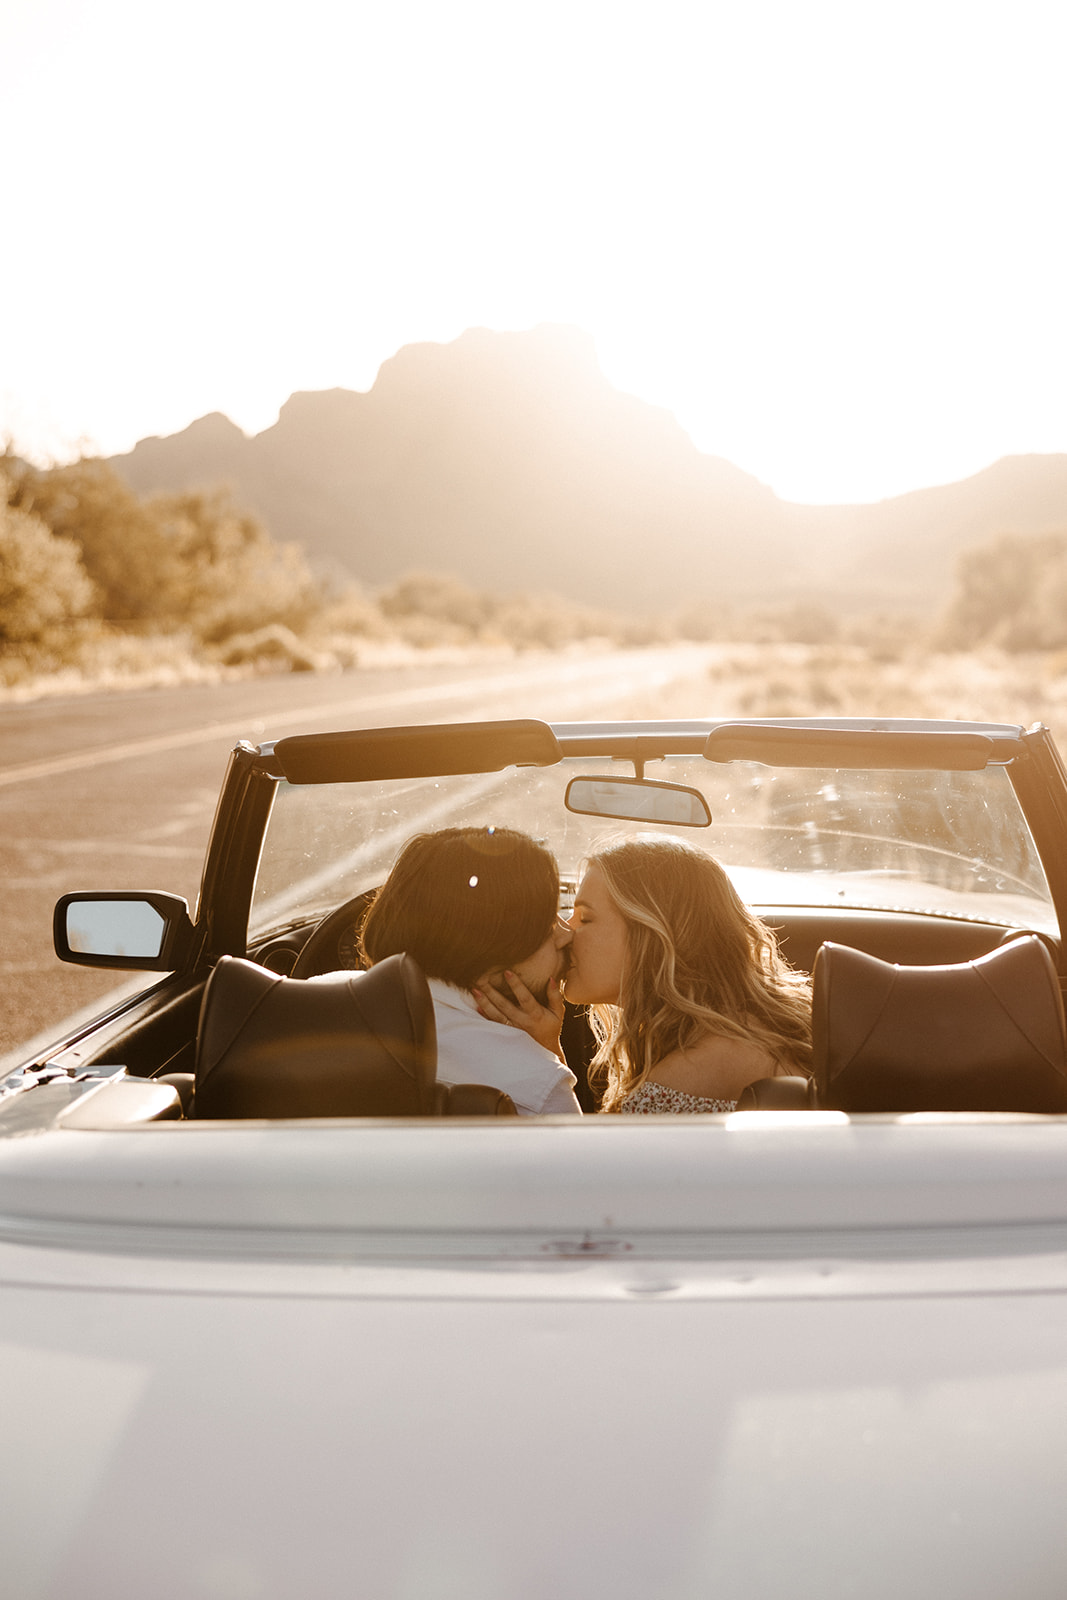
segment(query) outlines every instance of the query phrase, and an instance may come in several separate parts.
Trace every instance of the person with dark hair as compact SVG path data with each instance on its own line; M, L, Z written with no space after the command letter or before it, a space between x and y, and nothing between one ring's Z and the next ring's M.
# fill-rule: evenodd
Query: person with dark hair
M559 917L559 873L550 851L517 829L489 828L449 828L416 836L406 844L369 908L361 933L362 954L369 965L405 951L426 973L434 1003L438 1050L437 1076L441 1083L488 1083L510 1095L520 1115L581 1112L574 1090L577 1080L564 1061L559 1041L564 1008L560 985L572 933ZM511 1025L483 1017L478 1006L486 989L510 995L522 1022Z

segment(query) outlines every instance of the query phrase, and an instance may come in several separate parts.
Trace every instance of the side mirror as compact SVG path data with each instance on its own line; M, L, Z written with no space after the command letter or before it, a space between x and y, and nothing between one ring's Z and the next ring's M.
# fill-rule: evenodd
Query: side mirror
M579 777L571 780L564 795L567 810L580 814L677 826L706 827L713 821L705 797L695 789L684 786L635 778L606 779Z
M194 932L185 898L163 892L132 893L91 891L66 894L56 904L53 922L53 937L56 954L63 961L86 966L152 971L174 971L184 964L192 945Z

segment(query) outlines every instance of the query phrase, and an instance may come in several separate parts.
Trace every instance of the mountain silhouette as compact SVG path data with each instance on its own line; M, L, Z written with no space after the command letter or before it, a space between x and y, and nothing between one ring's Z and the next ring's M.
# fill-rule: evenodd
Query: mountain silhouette
M315 567L378 587L413 569L447 572L481 588L560 593L629 611L818 599L843 608L926 609L947 599L958 552L997 533L1067 530L1067 455L1006 458L968 480L863 506L796 506L723 459L700 452L669 412L616 390L601 373L591 338L571 328L543 325L523 334L470 329L452 343L407 345L383 365L371 390L298 392L284 404L275 425L250 438L219 412L201 418L176 435L143 440L110 463L138 493L225 486L281 540L299 542Z

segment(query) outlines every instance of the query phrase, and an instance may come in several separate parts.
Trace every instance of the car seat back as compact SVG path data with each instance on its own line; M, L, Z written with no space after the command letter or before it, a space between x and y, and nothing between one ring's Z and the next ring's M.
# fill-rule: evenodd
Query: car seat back
M484 1084L458 1086L462 1093L436 1082L436 1032L432 999L423 973L413 958L398 953L363 972L338 972L308 979L288 979L239 957L223 956L205 985L197 1039L193 1112L197 1118L254 1118L516 1114L509 1096Z
M813 976L813 1057L818 1106L850 1112L982 1111L1067 1113L1067 1036L1058 977L1047 947L1035 934L1020 937L975 960L956 965L898 966L849 947L826 942L817 955Z
M757 1079L743 1089L736 1103L736 1110L785 1111L804 1111L817 1109L814 1081L803 1074Z

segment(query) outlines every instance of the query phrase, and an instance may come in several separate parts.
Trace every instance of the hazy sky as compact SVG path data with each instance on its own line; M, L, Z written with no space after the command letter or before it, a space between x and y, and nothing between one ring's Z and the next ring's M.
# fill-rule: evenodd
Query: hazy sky
M518 330L549 320L586 328L613 383L673 411L701 448L732 460L792 500L867 500L969 475L1005 453L1067 451L1067 12L1064 0L536 0L300 0L0 0L2 194L0 424L21 446L72 454L79 443L111 453L220 409L251 433L269 425L294 389L369 388L381 363L407 342L453 340L469 325Z

